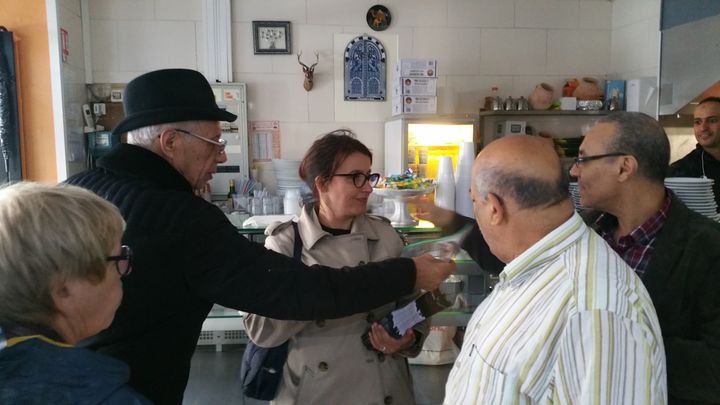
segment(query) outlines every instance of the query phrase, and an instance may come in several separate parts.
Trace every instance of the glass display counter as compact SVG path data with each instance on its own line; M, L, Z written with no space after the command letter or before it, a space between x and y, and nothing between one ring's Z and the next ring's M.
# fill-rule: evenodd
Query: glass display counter
M440 289L450 296L451 300L455 302L457 307L440 312L431 318L431 326L457 326L461 327L467 325L474 310L482 301L491 290L495 279L487 273L463 251L455 259L457 267L454 276L444 282ZM198 345L215 345L217 351L222 351L222 344L245 344L248 340L243 323L243 312L215 305L204 322ZM440 237L442 229L427 221L421 220L416 226L399 226L394 228L408 244L420 240ZM238 228L238 232L249 238L264 236L264 228Z
M431 319L431 326L456 326L461 327L467 325L473 312L491 290L493 282L491 277L478 266L472 259L459 259L455 261L457 266L452 287L455 296L461 297L457 302L462 303L460 307L446 310L434 315ZM222 351L222 344L247 344L248 337L244 330L243 319L243 312L215 305L204 322L199 340L197 345L215 345L217 351ZM445 290L444 284L440 290Z

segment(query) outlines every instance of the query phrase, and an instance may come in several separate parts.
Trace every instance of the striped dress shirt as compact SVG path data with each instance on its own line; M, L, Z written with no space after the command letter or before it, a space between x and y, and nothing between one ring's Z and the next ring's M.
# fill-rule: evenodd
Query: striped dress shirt
M648 294L640 280L618 255L574 213L572 217L506 265L494 290L475 311L467 327L464 343L447 382L445 404L606 404L661 405L667 403L666 373L662 337L656 314Z

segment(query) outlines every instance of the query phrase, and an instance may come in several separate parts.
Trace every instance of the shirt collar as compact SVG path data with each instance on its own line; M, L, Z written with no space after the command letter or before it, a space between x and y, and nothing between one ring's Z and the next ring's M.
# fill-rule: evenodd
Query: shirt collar
M562 224L546 235L516 258L507 264L502 272L499 276L501 280L511 280L525 274L527 270L538 268L544 263L552 260L564 252L568 247L576 242L588 229L577 212L573 212L572 216Z
M299 230L304 246L308 249L312 249L316 243L325 237L335 237L321 228L318 216L314 208L316 204L305 204L300 215L299 226ZM378 235L369 222L365 215L360 215L354 218L351 228L350 234L364 233L368 240L379 240ZM346 236L342 234L340 237Z
M672 191L666 188L665 191L665 200L661 208L627 235L622 235L619 241L619 245L627 245L638 244L647 245L653 240L662 227L667 217L670 206ZM602 213L595 222L600 235L607 240L614 240L614 232L618 224L617 218L612 215L607 213Z

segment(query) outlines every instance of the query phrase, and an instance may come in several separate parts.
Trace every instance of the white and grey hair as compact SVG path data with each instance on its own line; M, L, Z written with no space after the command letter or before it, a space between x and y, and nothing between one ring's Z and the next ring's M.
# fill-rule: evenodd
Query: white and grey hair
M161 132L169 128L178 128L188 130L198 123L200 121L183 121L179 122L175 122L165 123L143 127L127 132L127 143L142 147L148 149L150 149L158 137Z
M502 198L512 198L518 205L522 209L542 207L549 207L569 198L569 180L568 173L561 168L556 178L550 181L537 177L522 175L507 169L492 165L486 165L481 168L473 180L476 192L484 200L490 192Z

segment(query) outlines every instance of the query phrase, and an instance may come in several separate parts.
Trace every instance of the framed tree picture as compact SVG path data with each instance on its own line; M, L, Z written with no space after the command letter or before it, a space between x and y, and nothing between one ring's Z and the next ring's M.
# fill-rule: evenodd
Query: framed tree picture
M292 54L291 43L290 21L253 21L252 24L253 31L254 51L255 54Z

